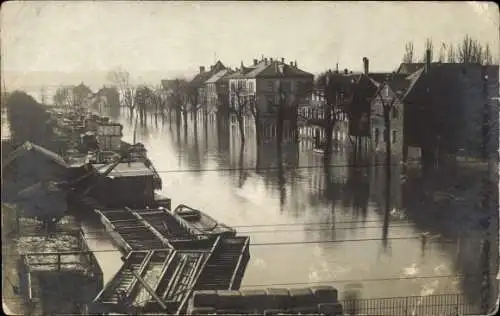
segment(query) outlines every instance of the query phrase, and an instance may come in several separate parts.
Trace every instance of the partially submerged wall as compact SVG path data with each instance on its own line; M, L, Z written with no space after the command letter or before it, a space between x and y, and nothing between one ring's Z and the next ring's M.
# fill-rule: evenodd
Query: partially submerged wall
M338 294L336 289L330 286L318 286L307 288L270 288L263 290L217 291L195 291L188 303L188 315L207 314L263 314L288 313L295 314L299 313L306 314L319 314L337 316L342 315L342 307L338 300Z

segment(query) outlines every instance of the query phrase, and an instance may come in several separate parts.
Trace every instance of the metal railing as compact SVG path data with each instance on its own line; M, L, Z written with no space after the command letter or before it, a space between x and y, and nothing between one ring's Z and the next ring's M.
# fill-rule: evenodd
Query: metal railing
M481 315L487 312L481 309L479 302L474 303L470 301L461 293L455 294L446 294L422 296L395 297L368 299L358 299L354 300L346 299L341 301L345 315L368 315L373 316L377 315L394 316L435 316Z

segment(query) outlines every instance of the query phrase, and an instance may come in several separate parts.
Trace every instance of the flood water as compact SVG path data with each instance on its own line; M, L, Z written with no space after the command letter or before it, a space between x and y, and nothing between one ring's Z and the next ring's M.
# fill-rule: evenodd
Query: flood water
M344 288L353 283L361 283L361 297L369 298L456 293L464 293L472 299L486 290L481 285L483 272L490 275L489 295L496 296L496 276L498 264L498 209L481 210L482 179L489 174L484 165L463 165L448 174L444 172L431 178L422 176L418 168L409 167L406 176L402 176L400 167L391 168L390 202L387 203L384 166L350 166L348 151L335 152L330 170L323 169L321 155L313 152L311 144L284 142L280 155L275 141L266 138L260 148L256 148L252 128L248 127L246 144L242 150L236 125L217 126L215 120L205 124L199 119L196 128L191 118L186 127L150 118L146 126L137 126L136 140L146 146L149 157L163 178L163 194L171 197L173 207L182 203L202 210L216 219L237 229L239 234L251 236L251 258L242 283L242 288L258 288L278 286L297 287L320 284L337 286L341 297ZM105 281L109 280L120 266L119 253L110 251L97 253L105 274ZM88 228L91 248L102 250L113 249L109 238L95 232L96 227ZM124 115L115 119L124 125L124 140L133 141L133 123ZM484 240L490 240L490 252L484 251ZM492 217L489 229L485 228L484 219ZM433 187L440 185L447 188L441 192ZM498 188L494 188L494 199L497 203Z

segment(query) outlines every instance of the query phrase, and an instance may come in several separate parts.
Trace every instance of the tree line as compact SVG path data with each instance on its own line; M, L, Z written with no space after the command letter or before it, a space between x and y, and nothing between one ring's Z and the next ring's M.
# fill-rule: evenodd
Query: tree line
M430 49L431 55L431 62L435 61L445 63L453 63L474 64L491 65L499 62L494 59L490 47L488 43L484 44L468 35L465 35L463 39L457 44L442 42L437 50L437 58L435 54L436 49L431 38L427 38L425 42L425 50L418 58L414 48L414 44L410 41L405 44L405 52L403 58L403 62L406 63L425 62L426 56L426 51Z
M52 148L53 133L47 121L50 117L43 105L39 103L31 96L24 92L19 91L15 91L10 93L6 101L7 117L10 125L11 139L12 143L16 147L26 141L29 141L48 148Z

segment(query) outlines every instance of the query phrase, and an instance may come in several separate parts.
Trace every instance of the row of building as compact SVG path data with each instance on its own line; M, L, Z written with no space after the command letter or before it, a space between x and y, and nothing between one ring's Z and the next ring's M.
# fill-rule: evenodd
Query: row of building
M499 147L496 137L490 137L498 130L499 70L498 65L488 65L432 62L429 54L425 63L402 63L396 71L384 73L370 72L368 58L363 58L363 72L331 70L342 83L348 102L337 115L334 135L346 135L374 151L385 151L386 142L391 142L391 152L407 157L429 155L434 157L460 154L476 156L486 151L493 152ZM298 68L297 61L287 63L284 59L263 58L245 66L242 61L241 66L233 70L218 61L208 69L200 66L200 71L189 84L197 96L189 100L209 113L234 109L250 104L264 117L275 114L276 106L297 107L299 118L320 131L322 125L315 123L323 118L323 111L327 108L325 87L318 85L318 79L312 74ZM385 132L384 107L390 107L390 132ZM162 82L163 88L168 88L168 80Z
M208 69L201 65L199 72L189 83L191 89L197 95L189 100L196 105L202 104L204 109L208 112L226 111L231 107L235 109L248 105L254 107L264 114L272 113L277 105L281 102L278 98L280 93L286 95L287 104L296 103L303 99L308 99L311 95L305 95L306 87L312 86L314 79L314 75L298 68L297 61L287 63L284 58L278 59L263 57L259 59L254 59L252 64L245 66L243 62L235 69L228 68L219 60ZM167 90L172 89L173 80L162 80L162 87Z

